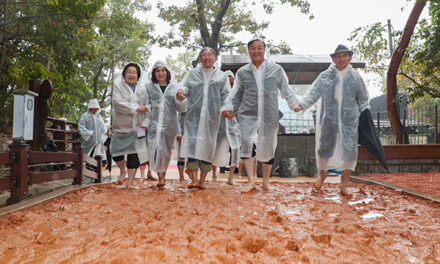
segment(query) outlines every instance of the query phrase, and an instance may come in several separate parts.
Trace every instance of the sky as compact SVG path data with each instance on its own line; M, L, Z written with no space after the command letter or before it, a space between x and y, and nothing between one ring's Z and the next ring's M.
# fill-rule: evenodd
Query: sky
M274 43L278 43L283 40L289 44L295 54L328 54L332 53L338 44L345 44L349 46L347 39L352 31L361 26L366 26L378 22L386 23L389 18L392 25L395 30L402 30L415 1L399 0L309 0L314 19L310 20L308 15L301 14L297 8L289 7L285 5L275 7L273 14L269 15L265 14L260 7L254 10L255 16L259 19L269 21L270 25L263 33L267 39L271 39ZM170 49L154 46L152 49L152 54L148 61L151 66L158 59L164 60L167 55L176 56L178 52L184 51L178 48ZM156 24L156 32L165 32L168 27L160 18L149 15L148 20ZM371 98L381 94L380 87L368 87ZM237 38L246 42L252 37L249 33L242 33L237 35ZM165 4L172 4L177 1L170 0L160 0ZM427 17L427 6L421 16ZM153 14L156 10L155 4L152 4ZM365 76L365 78L376 78L378 77Z

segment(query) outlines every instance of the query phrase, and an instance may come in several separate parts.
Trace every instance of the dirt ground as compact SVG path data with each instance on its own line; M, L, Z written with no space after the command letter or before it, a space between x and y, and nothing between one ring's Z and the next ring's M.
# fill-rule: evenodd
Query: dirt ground
M0 219L0 263L440 263L440 205L435 203L404 195L379 186L350 183L349 191L354 195L348 199L339 197L337 184L326 183L321 191L317 192L312 187L312 183L272 183L272 192L254 191L248 194L239 193L243 183L230 186L220 183L210 183L207 190L190 190L174 181L168 181L165 189L159 191L153 187L154 183L143 184L138 181L139 190L124 189L112 184L90 187L28 210L12 213Z
M381 174L374 174L363 176L361 176L370 179L378 180L384 182L391 183L403 187L418 191L424 193L440 197L440 172L428 172L426 173L403 173Z

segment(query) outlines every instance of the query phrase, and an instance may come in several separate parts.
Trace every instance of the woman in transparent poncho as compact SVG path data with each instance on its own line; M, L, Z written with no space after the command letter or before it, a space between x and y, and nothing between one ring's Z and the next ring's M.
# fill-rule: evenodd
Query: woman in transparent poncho
M180 133L180 128L178 122L178 113L183 113L186 109L187 100L178 101L175 96L177 91L182 87L178 84L172 81L172 76L170 70L163 61L158 60L154 64L150 75L149 82L145 85L148 93L151 113L150 122L148 130L148 145L151 170L157 172L159 179L158 188L164 187L165 183L165 175L172 156L172 150L175 139Z
M225 103L230 91L230 86L227 75L225 73L214 67L217 57L214 50L210 48L203 48L200 52L198 58L202 65L190 70L182 82L184 89L179 90L176 95L177 100L188 99L188 105L185 117L184 133L182 141L181 150L182 156L187 158L187 167L191 174L192 181L187 188L196 188L205 189L205 179L207 174L211 168L216 146L217 135L220 123L220 118L221 114L220 109ZM198 173L199 167L201 172L199 180Z
M105 126L104 121L100 114L101 109L97 100L98 99L92 99L88 105L88 111L82 114L78 122L78 129L80 133L81 137L81 143L85 154L92 157L101 156L105 162L106 157L103 142L104 144L106 137L106 130Z
M149 120L148 95L144 85L142 85L141 78L142 74L141 67L136 63L129 63L124 67L121 75L115 80L113 89L112 102L112 136L110 150L113 158L120 170L120 176L117 183L122 184L128 171L128 187L132 187L133 182L137 169L139 165L148 161L148 153L145 138L145 130L148 126ZM127 172L125 169L125 156L127 156Z
M320 99L318 103L316 118L316 161L320 176L314 187L319 190L322 186L326 176L326 171L330 169L342 170L340 190L342 195L348 195L347 184L352 171L354 171L357 163L358 129L359 119L360 114L367 108L369 108L369 98L367 89L362 78L357 72L353 70L350 64L352 57L352 52L345 45L339 45L335 51L330 55L334 63L328 69L321 73L314 82L304 98L300 101L299 105L295 110L296 112L311 107Z

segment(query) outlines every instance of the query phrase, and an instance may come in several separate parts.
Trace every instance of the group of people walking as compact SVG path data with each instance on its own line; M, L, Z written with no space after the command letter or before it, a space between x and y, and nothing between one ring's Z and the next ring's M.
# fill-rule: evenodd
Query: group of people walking
M368 92L362 79L349 65L352 57L352 52L341 44L331 55L333 62L329 68L320 75L303 98L299 98L289 86L287 75L281 66L266 59L266 43L262 38L256 37L248 42L247 47L251 62L237 70L235 77L232 72L223 72L214 66L218 56L212 48L203 48L200 52L198 58L200 65L189 71L181 83L174 82L172 73L163 61L156 61L147 76L146 83L141 80L145 77L140 66L136 63L129 63L123 68L122 75L115 81L113 92L112 135L110 151L121 172L118 182L122 183L128 174L128 186L131 187L138 167L148 161L150 169L157 173L159 180L157 187L164 187L167 168L172 158L177 160L182 182L184 165L191 181L187 188L206 189L206 175L214 168L230 164L232 173L241 158L249 181L242 191L248 192L256 188L254 166L256 160L262 162L263 190L270 191L269 182L277 143L278 123L278 99L279 95L286 100L291 110L302 111L314 105L318 100L316 143L317 166L321 174L315 185L317 189L321 188L328 169L343 170L341 186L341 193L346 196L348 178L356 166L357 156L357 127L360 113L369 106ZM233 180L231 172L228 182L232 184ZM84 140L88 139L85 132Z

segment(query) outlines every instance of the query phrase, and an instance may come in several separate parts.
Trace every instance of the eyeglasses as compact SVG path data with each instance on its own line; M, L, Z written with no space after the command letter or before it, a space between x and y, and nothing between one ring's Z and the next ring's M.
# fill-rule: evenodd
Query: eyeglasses
M131 75L137 75L137 71L126 71L126 74Z
M208 54L202 54L201 57L204 58L209 58L214 57L214 54L210 53Z

